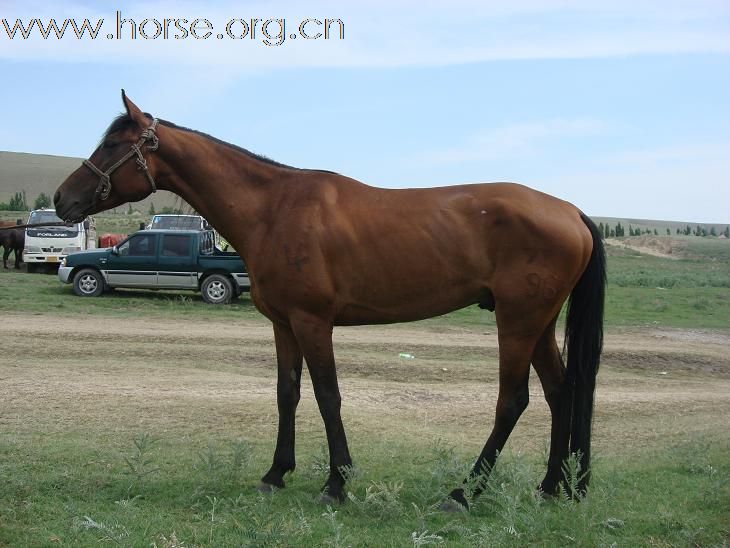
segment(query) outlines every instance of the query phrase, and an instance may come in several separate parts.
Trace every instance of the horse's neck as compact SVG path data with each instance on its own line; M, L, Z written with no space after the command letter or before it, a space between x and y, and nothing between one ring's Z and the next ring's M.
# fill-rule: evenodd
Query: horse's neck
M201 214L244 256L251 238L261 227L261 220L277 198L279 187L277 183L286 169L257 159L250 154L216 142L199 135L175 130L176 143L167 151L160 145L160 153L167 166L159 182L161 188L179 195Z

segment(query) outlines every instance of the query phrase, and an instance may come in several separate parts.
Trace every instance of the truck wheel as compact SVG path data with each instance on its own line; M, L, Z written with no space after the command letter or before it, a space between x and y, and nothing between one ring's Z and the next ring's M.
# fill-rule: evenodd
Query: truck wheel
M94 269L87 268L79 271L74 277L73 288L76 295L84 297L96 297L101 295L104 289L104 281L101 273Z
M204 301L210 304L229 304L234 294L232 282L225 276L221 274L211 274L204 279L201 285L201 293Z

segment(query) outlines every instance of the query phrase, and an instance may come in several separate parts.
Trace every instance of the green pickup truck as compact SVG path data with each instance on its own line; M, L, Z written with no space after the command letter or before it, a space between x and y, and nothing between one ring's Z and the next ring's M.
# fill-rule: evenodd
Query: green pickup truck
M74 253L67 256L62 262L58 272L59 279L65 283L72 283L74 291L77 295L86 297L99 296L108 288L181 289L200 291L204 300L212 304L227 304L242 292L251 289L245 264L236 253L219 251L215 246L214 232L210 230L158 230L154 229L136 232L114 247Z

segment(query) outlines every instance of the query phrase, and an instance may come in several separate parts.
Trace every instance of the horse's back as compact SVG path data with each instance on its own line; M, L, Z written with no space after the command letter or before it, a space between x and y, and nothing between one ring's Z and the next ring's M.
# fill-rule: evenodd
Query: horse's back
M4 246L15 249L24 245L25 230L21 228L14 228L21 222L20 219L16 221L0 221L0 228L4 229L0 231L0 246Z

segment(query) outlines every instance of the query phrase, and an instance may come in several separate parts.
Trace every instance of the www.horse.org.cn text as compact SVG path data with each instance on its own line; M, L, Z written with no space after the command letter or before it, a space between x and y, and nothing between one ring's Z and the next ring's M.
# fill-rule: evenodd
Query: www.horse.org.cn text
M206 18L139 18L123 17L121 11L116 11L114 22L102 18L94 19L83 18L80 23L74 17L61 20L35 18L10 20L4 17L1 21L0 38L5 37L11 40L26 40L39 37L45 40L183 40L192 39L196 40L223 39L256 41L268 46L280 46L288 40L343 40L345 36L345 24L340 18L306 18L287 24L287 18L231 18L223 25L216 25Z

